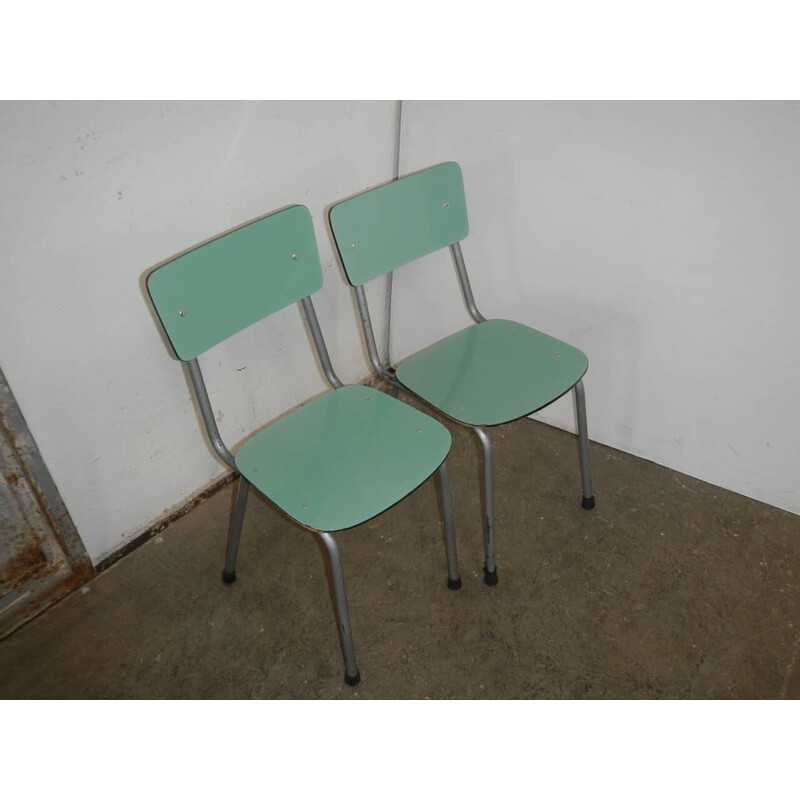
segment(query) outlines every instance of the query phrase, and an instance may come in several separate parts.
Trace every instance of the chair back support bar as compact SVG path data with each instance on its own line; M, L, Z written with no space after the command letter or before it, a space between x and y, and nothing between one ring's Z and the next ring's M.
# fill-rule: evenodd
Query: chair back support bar
M363 193L333 206L329 213L329 220L345 271L351 284L359 286L398 267L464 239L469 232L462 174L458 163L448 162Z
M307 320L326 380L334 389L341 388L343 384L334 371L311 297L304 297L300 302Z
M198 360L194 358L186 362L194 390L210 442L217 455L230 467L236 471L235 459L233 455L224 443L218 429Z
M189 361L227 338L269 315L319 290L322 285L322 272L310 214L305 206L292 206L284 210L257 220L198 247L170 261L151 272L147 279L147 288L163 326L179 359Z
M386 366L382 362L378 352L376 343L365 291L363 285L359 285L354 288L360 320L365 339L369 359L376 373L391 383L395 382L394 377L387 371Z
M464 302L471 317L477 323L485 322L486 318L481 314L476 305L467 273L460 245L458 242L450 246L451 253L461 289Z

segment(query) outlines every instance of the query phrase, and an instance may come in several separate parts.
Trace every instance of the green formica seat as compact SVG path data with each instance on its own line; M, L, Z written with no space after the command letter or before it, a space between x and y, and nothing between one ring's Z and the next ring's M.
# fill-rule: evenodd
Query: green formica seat
M239 472L286 513L302 525L315 530L329 532L346 530L371 519L395 504L423 483L446 458L451 446L451 435L439 422L381 392L366 386L343 386L336 391L328 392L273 423L242 444L235 452L234 458Z
M569 391L587 370L588 361L583 352L557 339L517 322L494 318L456 333L403 361L396 367L396 376L405 386L451 418L466 425L487 427L503 424L533 413Z
M185 361L211 445L221 460L240 475L222 579L227 585L236 581L236 562L249 488L253 486L300 526L314 532L323 543L330 565L346 682L355 686L359 681L340 556L334 533L353 528L389 509L435 473L440 482L449 588L460 589L446 458L451 446L451 435L440 422L396 399L367 386L343 386L333 368L310 295L322 286L322 272L310 215L304 206L294 206L253 221L156 267L147 277L147 289L161 323L179 360ZM323 371L333 390L314 398L251 435L231 452L221 438L199 365L198 356L266 316L298 301L303 310Z
M460 242L469 234L463 175L457 162L445 162L331 205L329 212L330 227L343 267L354 290L369 356L375 373L391 384L395 393L406 390L458 423L473 428L483 449L485 580L490 586L496 583L492 450L487 428L508 423L542 409L572 390L576 403L583 498L582 508L593 509L595 501L591 486L585 396L582 379L589 365L585 354L573 346L517 321L485 318L478 310L467 274ZM475 324L431 345L397 364L384 364L377 351L364 284L421 257L449 247L466 307Z

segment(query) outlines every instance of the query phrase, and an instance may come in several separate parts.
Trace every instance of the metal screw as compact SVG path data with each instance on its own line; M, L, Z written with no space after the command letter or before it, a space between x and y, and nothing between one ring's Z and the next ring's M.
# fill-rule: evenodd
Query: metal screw
M358 244L355 242L352 243L352 248L355 249L357 248Z
M294 260L298 260L298 256L299 257L297 253L292 253L291 258Z
M420 433L422 428L418 427L414 429L416 433Z
M370 402L371 400L371 398L370 397L366 397L365 400L366 402Z
M304 503L302 505L303 510L304 509L308 508L308 505Z
M181 310L178 312L180 317L184 317L186 316L186 312L183 310Z
M556 351L555 353L555 357L556 355L557 357L561 355L561 352L560 351Z
M446 209L449 207L449 203L448 202L444 202L443 204L443 208Z
M457 410L463 410L463 406L462 405L458 405L460 406L457 406Z

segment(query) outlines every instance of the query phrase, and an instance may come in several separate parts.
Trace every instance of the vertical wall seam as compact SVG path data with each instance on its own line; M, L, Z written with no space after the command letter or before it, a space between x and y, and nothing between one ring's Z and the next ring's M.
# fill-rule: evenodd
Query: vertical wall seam
M391 366L390 348L391 326L391 311L393 280L393 271L389 271L386 277L383 320L384 318L384 328L380 356L385 365ZM393 180L398 180L400 167L400 151L402 127L402 117L403 101L399 99L396 103L396 111L394 157Z

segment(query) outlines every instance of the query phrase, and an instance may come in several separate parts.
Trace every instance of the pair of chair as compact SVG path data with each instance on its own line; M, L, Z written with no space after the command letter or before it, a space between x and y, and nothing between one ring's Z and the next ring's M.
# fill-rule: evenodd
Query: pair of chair
M252 484L288 516L320 537L329 558L346 683L356 686L359 681L340 555L333 533L357 526L396 504L436 472L441 490L449 589L460 588L447 462L452 439L444 425L395 398L401 389L420 398L456 422L473 428L482 446L485 510L485 583L496 585L491 444L485 428L514 420L538 410L574 388L577 403L584 509L594 505L590 482L584 394L581 379L589 364L583 352L517 322L484 319L475 306L459 243L468 233L463 182L459 166L451 161L335 204L329 212L330 227L344 268L355 292L369 357L375 372L392 386L391 396L365 386L343 386L332 366L310 295L322 287L322 272L310 215L304 206L295 206L248 223L153 270L146 279L150 297L178 358L186 363L209 438L218 456L240 476L222 576L227 584L236 580L236 559L249 489ZM299 300L324 373L332 389L251 436L232 454L220 437L198 362L200 354L261 319ZM363 283L446 246L451 250L466 305L476 325L449 337L394 367L383 364L377 352Z

